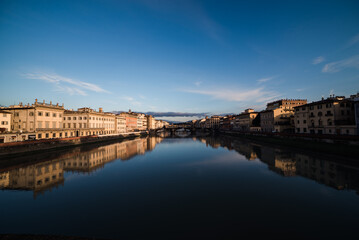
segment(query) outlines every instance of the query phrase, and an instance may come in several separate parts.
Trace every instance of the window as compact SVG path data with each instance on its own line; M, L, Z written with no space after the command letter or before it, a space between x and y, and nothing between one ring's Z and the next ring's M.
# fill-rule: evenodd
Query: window
M53 136L51 137L55 138L56 137L56 133L53 133Z
M68 135L67 131L66 133L65 131L65 137L69 136Z
M71 120L71 117L68 117L68 120Z
M65 116L63 119L64 120L66 120Z
M79 117L79 120L82 120L82 117Z
M49 133L46 133L45 136L47 138L49 138Z
M60 119L62 116L62 114L59 114Z
M318 116L322 116L322 112L318 112Z
M18 117L19 115L19 113L16 113L13 115Z
M306 122L306 120L303 120L304 125Z
M57 116L56 113L53 113L53 117L56 117Z
M303 132L307 132L307 129L305 128L303 128Z
M49 111L48 113L47 111L45 114L46 117L49 117L50 115Z
M68 128L71 128L71 124L69 122L68 124Z
M76 120L76 117L73 117L73 120Z
M318 109L322 109L322 105L318 105L317 108Z
M44 114L42 112L38 112L38 116L42 116Z
M59 133L59 137L62 137L62 133Z
M29 116L34 116L34 114L35 113L31 112L30 111Z
M76 128L76 123L73 123L73 128Z

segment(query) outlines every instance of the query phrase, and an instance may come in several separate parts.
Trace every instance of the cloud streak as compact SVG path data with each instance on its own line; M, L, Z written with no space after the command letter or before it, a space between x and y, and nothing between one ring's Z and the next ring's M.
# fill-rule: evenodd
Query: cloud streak
M138 101L134 98L129 96L123 96L122 99L127 101L133 106L142 106L142 103Z
M324 66L322 70L323 73L334 73L339 72L347 68L359 68L359 55L356 55L351 57L340 61L334 62L329 63Z
M315 65L316 65L325 61L325 58L321 56L318 57L317 56L314 60L313 58L312 64Z
M257 80L258 83L263 83L271 80L275 77L269 77L267 78L262 78Z
M101 93L109 93L108 91L102 88L95 84L82 81L75 80L71 78L61 76L56 74L40 73L26 73L28 74L24 74L24 77L28 79L45 81L54 84L56 87L56 91L69 93L67 94L72 95L80 95L85 96L87 95L86 91L91 91Z
M219 99L227 101L246 102L252 101L257 102L263 102L270 101L280 96L281 95L273 91L268 91L266 90L262 87L259 88L252 89L246 90L237 90L229 89L207 90L200 90L192 89L182 90L182 91L190 93L205 95L211 96L215 99Z

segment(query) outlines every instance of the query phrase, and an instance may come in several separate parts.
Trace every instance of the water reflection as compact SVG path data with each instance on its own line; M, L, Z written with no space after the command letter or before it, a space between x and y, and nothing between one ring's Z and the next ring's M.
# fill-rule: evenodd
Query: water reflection
M294 152L290 150L278 147L266 146L252 142L229 137L220 137L218 138L209 137L205 138L193 138L193 140L197 140L213 148L223 147L229 150L233 150L246 157L246 159L251 161L257 159L266 164L270 170L286 177L301 176L340 190L346 189L349 190L355 190L359 195L359 165L352 162L337 161L334 159L330 159L319 154L310 154Z
M99 169L103 168L105 164L118 159L125 161L130 159L137 155L143 155L147 151L153 150L163 139L159 137L152 137L150 138L141 138L103 146L90 148L77 148L59 155L53 159L49 160L41 160L40 162L23 164L14 166L0 167L0 189L19 190L24 190L33 191L34 195L34 199L39 194L57 187L64 184L64 173L67 172L90 173Z
M88 147L69 150L61 154L42 159L33 163L23 163L11 166L5 166L0 165L0 189L21 190L33 191L35 199L38 194L63 185L65 180L64 176L65 172L87 173L89 174L104 167L109 162L119 159L123 161L129 160L135 156L143 154L154 149L158 143L162 142L163 138L159 137L148 137L101 146ZM285 177L300 176L311 179L339 190L346 189L351 189L359 192L359 167L356 165L325 159L323 157L301 153L294 152L278 147L266 146L248 141L227 137L201 137L192 139L195 141L199 141L215 149L222 147L232 151L233 150L244 156L247 160L252 161L257 159L266 164L270 170Z

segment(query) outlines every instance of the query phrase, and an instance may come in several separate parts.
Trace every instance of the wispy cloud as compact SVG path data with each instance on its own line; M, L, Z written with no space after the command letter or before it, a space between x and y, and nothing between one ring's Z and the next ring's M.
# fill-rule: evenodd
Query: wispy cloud
M87 96L86 92L83 91L83 90L76 88L66 86L56 85L56 89L55 91L61 92L65 92L69 94L70 95L78 95Z
M349 68L359 68L359 55L356 55L351 57L340 61L328 63L323 67L322 72L327 73L333 73L341 71L344 69Z
M123 96L122 99L127 101L133 106L141 106L142 104L142 103L138 101L134 98L129 96Z
M257 80L258 83L263 83L271 80L275 77L269 77L267 78L262 78Z
M318 56L320 57L315 57L317 58L313 59L312 64L315 65L316 65L325 61L325 58L322 56Z
M96 92L110 93L102 88L95 84L77 80L70 78L61 76L56 74L40 73L26 73L28 74L24 74L24 77L28 79L36 80L40 80L48 82L54 84L56 88L56 91L65 92L71 95L80 95L85 96L87 95L86 90Z
M211 96L212 97L216 99L219 99L229 101L246 102L250 101L259 102L264 102L272 100L281 96L277 92L264 90L266 89L262 87L258 88L245 90L223 89L211 90L203 90L191 89L181 90L185 92L198 94Z
M202 81L198 81L194 82L194 85L198 86L197 87L201 85L202 83Z
M121 98L127 101L134 101L134 98L132 97L124 96Z

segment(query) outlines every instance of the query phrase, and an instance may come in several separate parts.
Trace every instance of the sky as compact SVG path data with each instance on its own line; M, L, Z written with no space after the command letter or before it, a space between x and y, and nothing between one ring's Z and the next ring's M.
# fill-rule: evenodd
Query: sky
M5 106L20 103L33 103L36 98L42 101L64 104L66 109L76 109L80 107L102 108L107 111L165 112L196 113L193 118L198 117L198 113L213 114L239 113L248 108L263 110L268 102L283 98L297 98L315 101L332 94L348 96L359 92L359 1L290 1L182 1L154 0L111 1L105 0L70 1L0 0L0 105ZM186 121L192 118L186 115Z

